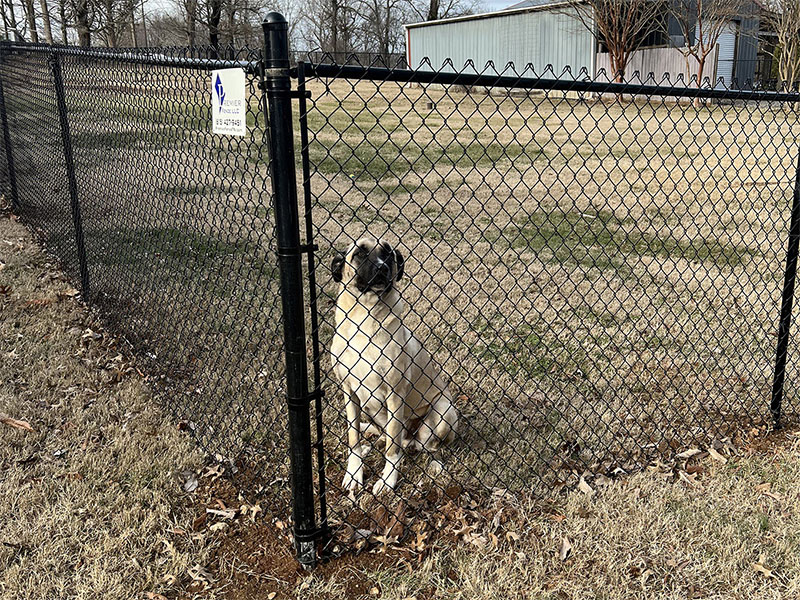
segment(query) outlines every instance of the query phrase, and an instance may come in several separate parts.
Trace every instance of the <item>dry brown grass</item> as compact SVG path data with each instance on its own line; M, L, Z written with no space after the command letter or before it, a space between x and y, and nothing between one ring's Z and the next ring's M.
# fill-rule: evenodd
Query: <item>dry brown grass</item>
M336 293L326 268L332 253L367 231L397 243L409 259L401 291L410 308L406 320L443 365L467 424L447 466L451 478L470 487L526 489L544 479L543 491L574 475L567 470L578 463L598 472L646 465L648 456L722 429L731 434L744 422L766 422L786 237L795 166L791 135L799 128L794 112L765 104L693 106L637 102L580 102L557 94L510 97L467 94L458 89L337 80L309 82L314 240L321 246L322 336L325 349L332 330L332 299ZM331 400L327 423L337 422L328 438L332 482L335 486L344 457L340 400L333 377L323 381ZM422 476L412 468L403 494L412 494ZM333 512L347 519L347 501Z
M179 527L189 532L193 510L191 498L182 491L182 472L196 470L203 460L188 438L156 406L125 347L101 329L73 296L75 292L57 266L36 247L26 229L3 213L0 222L0 416L28 422L33 432L0 423L0 598L11 600L87 599L91 598L130 599L169 589L165 575L182 582L191 566L203 561L208 551L204 538L174 533Z
M572 491L547 504L501 498L483 514L459 507L453 514L462 520L446 523L447 534L421 554L392 550L334 561L312 574L301 574L292 563L286 539L270 520L239 517L216 533L207 530L213 519L191 534L192 518L220 497L235 507L238 493L219 480L216 489L206 490L207 480L201 480L202 495L181 492L181 471L198 469L202 461L189 442L155 407L139 377L124 373L132 361L73 298L64 277L32 243L29 235L16 221L0 220L0 284L2 288L0 413L30 423L35 432L0 426L0 598L48 600L59 598L149 599L145 592L163 593L169 599L326 599L540 598L556 600L586 598L723 599L788 599L800 594L800 440L792 433L773 436L772 445L756 440L728 454L725 465L709 458L654 466L641 473L608 482L589 478L594 495ZM214 583L209 588L194 583L188 572L200 564ZM573 549L564 561L558 554L566 537ZM176 576L178 586L166 585L164 577ZM84 337L88 328L102 335Z

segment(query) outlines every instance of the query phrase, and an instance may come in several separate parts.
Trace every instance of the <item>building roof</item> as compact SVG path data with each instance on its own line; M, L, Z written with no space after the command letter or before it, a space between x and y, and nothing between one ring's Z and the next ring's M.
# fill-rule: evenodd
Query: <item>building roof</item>
M522 0L518 2L509 6L502 11L508 10L512 10L526 8L540 7L549 5L554 4L563 4L562 0Z
M556 7L567 6L574 3L572 0L523 0L520 4L529 2L537 3L530 6L520 6L514 5L508 8L493 12L462 16L429 21L425 21L411 24L406 24L403 26L407 29L464 21L486 19L538 11L545 10Z

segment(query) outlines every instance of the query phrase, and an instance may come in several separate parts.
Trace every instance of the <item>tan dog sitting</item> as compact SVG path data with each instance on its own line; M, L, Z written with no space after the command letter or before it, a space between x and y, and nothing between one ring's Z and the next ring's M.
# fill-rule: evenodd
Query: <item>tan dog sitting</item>
M347 414L349 457L342 487L354 491L363 485L363 460L360 439L362 431L383 432L386 438L385 463L381 478L373 487L374 495L396 486L404 446L413 440L417 447L432 452L455 437L458 415L438 366L402 321L404 303L394 285L403 275L404 262L402 255L385 242L364 236L332 261L333 280L341 283L336 306L336 328L331 348L333 368L343 387ZM434 456L429 467L435 473L441 472L441 462ZM368 421L362 424L362 410Z

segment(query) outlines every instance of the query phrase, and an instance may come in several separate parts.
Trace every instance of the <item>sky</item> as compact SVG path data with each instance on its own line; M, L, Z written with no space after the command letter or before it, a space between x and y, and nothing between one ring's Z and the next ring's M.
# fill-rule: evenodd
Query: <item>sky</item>
M492 12L506 7L514 3L514 0L482 0L483 10L486 12Z

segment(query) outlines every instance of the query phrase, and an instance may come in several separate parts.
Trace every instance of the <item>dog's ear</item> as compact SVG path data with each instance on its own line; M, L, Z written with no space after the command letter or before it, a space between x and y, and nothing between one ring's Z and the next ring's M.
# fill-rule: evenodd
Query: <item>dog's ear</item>
M344 253L339 252L333 259L331 265L331 269L333 280L336 282L341 282L343 278L343 269L345 262L345 257Z
M401 279L404 274L404 268L405 262L403 257L399 250L394 250L394 255L396 266L396 275L395 280L398 281Z

